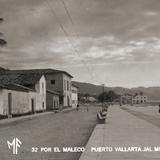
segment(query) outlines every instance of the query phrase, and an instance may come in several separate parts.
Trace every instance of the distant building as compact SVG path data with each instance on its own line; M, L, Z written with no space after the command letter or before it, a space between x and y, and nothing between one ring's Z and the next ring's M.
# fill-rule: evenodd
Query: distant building
M123 104L132 104L132 100L133 96L131 93L126 93L123 95L121 95L120 99L120 103Z
M94 97L90 97L92 96L88 97L87 98L88 102L93 102L91 103L97 102L97 99Z
M142 94L137 93L133 95L134 94L126 93L125 94L121 96L121 101L120 99L121 104L133 104L131 105L136 104L146 103L148 101L148 97Z
M137 104L146 103L148 101L148 97L143 95L138 94L138 95L133 96L133 104Z
M44 76L45 75L35 74L6 74L2 75L1 73L0 78L0 115L6 116L17 115L22 114L39 112L47 110L46 109L46 80Z
M97 99L95 97L91 96L86 96L88 97L81 97L80 100L81 102L86 103L93 103L97 102Z
M71 88L72 90L72 108L76 108L78 103L78 87L75 85L73 83Z

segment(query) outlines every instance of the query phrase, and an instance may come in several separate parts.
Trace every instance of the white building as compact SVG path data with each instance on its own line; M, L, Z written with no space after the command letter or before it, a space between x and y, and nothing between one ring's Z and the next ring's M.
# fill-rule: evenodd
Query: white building
M42 75L28 74L11 74L7 75L0 75L0 115L7 116L24 114L31 113L40 112L46 110L46 81L44 76Z
M47 106L47 110L57 110L61 109L60 106L59 101L60 93L54 91L48 90L47 91L46 102Z
M8 85L0 85L0 115L3 116L10 116L14 114L16 115L29 113L31 112L32 104L31 105L32 96L36 95L35 94L34 91L28 88L22 87L24 86L10 84Z
M133 96L133 104L137 104L146 103L148 99L148 97L143 95L138 95L140 94Z
M72 97L71 95L72 99L72 108L76 108L78 103L78 87L76 85L72 84L71 88L72 92Z
M11 73L20 74L40 74L45 75L46 79L46 89L49 91L52 91L50 92L48 92L49 97L47 99L51 105L52 101L53 97L52 98L51 93L52 92L58 92L59 94L59 107L63 109L64 108L70 107L72 106L72 102L71 95L72 94L71 87L71 81L73 77L68 73L64 71L52 69L33 69L29 70L10 70L5 72L9 74ZM47 108L49 110L52 108L54 108L54 106ZM55 98L58 99L58 97Z

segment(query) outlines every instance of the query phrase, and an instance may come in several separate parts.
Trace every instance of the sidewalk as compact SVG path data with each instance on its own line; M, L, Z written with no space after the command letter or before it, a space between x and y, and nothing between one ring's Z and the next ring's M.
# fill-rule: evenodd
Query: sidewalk
M118 107L120 106L114 106L109 108L109 112L108 117L106 121L106 124L101 125L97 125L91 136L89 141L86 147L86 151L81 155L80 160L158 160L160 156L160 151L158 152L153 151L154 147L160 147L160 128L157 127L149 123L144 120L138 118L123 110ZM148 152L120 152L115 151L115 147L123 147L123 151L126 149L124 147L128 148L129 147L139 147L142 149L145 147L151 147L152 151ZM91 152L91 149L93 149L93 147L109 147L113 150L111 152L107 151L107 149L104 151L95 152Z

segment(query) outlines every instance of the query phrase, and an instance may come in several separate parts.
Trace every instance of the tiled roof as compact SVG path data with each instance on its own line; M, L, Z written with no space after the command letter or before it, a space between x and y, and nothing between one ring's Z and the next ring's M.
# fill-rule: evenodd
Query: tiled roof
M19 73L17 74L21 73L19 74L23 73L27 74L27 73L31 74L29 73L35 73L47 75L48 74L52 74L63 73L67 75L72 78L73 78L73 76L67 72L65 71L52 69L48 68L49 69L37 69L23 70L10 70L5 73L12 73L16 74Z
M35 90L29 88L16 84L6 84L4 85L0 84L0 89L4 89L13 90L20 91L24 92L35 91Z
M4 73L6 74L0 74L0 84L3 85L13 84L17 84L29 87L29 88L33 88L38 80L43 76L40 74L35 74L29 73L31 74L27 73L29 74L16 74L10 73L12 74L8 74Z
M72 82L72 86L76 88L80 88L78 86L73 83Z
M6 71L5 70L5 68L1 67L0 66L0 70Z

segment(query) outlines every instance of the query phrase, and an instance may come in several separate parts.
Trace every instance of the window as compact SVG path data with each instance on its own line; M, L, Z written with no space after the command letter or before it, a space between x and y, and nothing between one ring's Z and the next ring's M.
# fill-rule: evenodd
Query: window
M52 85L55 85L55 80L52 80L50 81Z
M44 110L44 102L42 102L42 107Z
M45 94L45 86L43 81L42 83L42 94L43 98Z
M64 90L66 90L66 80L64 78Z
M69 81L67 81L67 89L69 92Z

